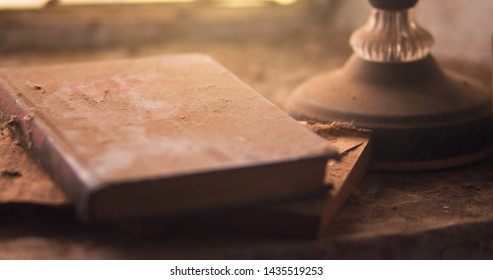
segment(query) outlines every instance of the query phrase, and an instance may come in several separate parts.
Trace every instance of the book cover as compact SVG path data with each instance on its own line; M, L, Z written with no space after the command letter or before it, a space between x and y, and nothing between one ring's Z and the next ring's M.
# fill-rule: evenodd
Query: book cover
M208 56L196 54L185 54L126 60L105 61L20 68L0 69L0 110L11 131L27 150L68 194L83 219L94 221L116 221L176 216L300 198L322 192L326 161L338 154L327 142L298 123Z

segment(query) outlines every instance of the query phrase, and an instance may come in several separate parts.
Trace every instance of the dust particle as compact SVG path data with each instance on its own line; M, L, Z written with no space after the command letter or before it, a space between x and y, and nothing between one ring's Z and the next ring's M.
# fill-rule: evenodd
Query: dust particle
M1 171L1 175L5 177L21 177L22 175L23 174L19 171L14 169L5 169Z
M26 116L23 118L23 121L29 121L33 120L34 116L30 114Z
M38 85L33 85L32 88L37 91L40 91L41 93L45 93L45 90L42 86Z
M7 123L8 126L13 126L17 124L18 122L18 117L15 115L13 115Z

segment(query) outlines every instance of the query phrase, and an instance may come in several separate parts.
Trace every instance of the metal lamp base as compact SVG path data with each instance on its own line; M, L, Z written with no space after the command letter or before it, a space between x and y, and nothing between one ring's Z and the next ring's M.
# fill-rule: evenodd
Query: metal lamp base
M480 83L450 71L443 71L431 55L417 61L404 63L385 63L365 61L354 55L342 69L317 76L301 85L288 100L286 109L295 119L325 122L350 122L356 126L373 130L373 169L390 170L425 170L451 167L470 163L486 157L492 151L493 131L492 102L487 90L482 87Z

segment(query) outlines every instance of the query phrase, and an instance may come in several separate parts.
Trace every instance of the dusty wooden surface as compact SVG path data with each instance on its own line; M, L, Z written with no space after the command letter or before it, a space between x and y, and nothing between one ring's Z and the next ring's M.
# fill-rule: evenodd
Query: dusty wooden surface
M369 173L359 188L334 219L328 233L318 240L272 237L206 229L173 234L147 232L145 236L136 229L109 227L91 227L80 224L74 217L71 207L47 207L22 204L4 204L0 206L0 258L9 259L171 259L224 259L252 259L331 258L340 259L351 258L462 258L460 259L493 258L493 213L491 203L493 196L492 158L483 162L463 168L438 172L397 174Z
M117 228L89 227L78 223L69 207L46 207L21 204L1 204L0 209L0 258L91 258L146 258L232 258L236 259L265 258L450 258L493 258L493 156L481 162L460 168L433 172L409 173L369 173L333 221L329 231L319 240L265 237L228 232L193 231L175 235L158 234L142 237ZM291 90L306 78L323 70L332 69L342 64L350 53L346 43L348 34L332 33L324 26L307 25L290 35L285 34L269 37L246 37L239 32L239 37L229 36L198 37L190 36L153 44L55 51L28 51L3 53L0 65L26 65L119 58L194 51L209 53L280 107ZM442 60L437 52L440 62L475 75L486 83L490 82L490 69L468 63L468 59ZM21 182L22 177L1 176L1 186L9 188L8 182ZM2 140L2 151L19 151Z

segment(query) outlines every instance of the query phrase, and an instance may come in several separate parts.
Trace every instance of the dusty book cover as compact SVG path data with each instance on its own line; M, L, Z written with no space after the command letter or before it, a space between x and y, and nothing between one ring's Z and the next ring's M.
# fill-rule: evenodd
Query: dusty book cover
M185 215L204 211L239 207L277 201L290 200L320 193L324 188L324 173L327 160L338 153L325 141L301 125L242 82L229 71L207 56L190 54L136 59L20 68L0 69L0 107L3 119L23 146L67 193L84 219L96 221L113 221Z

